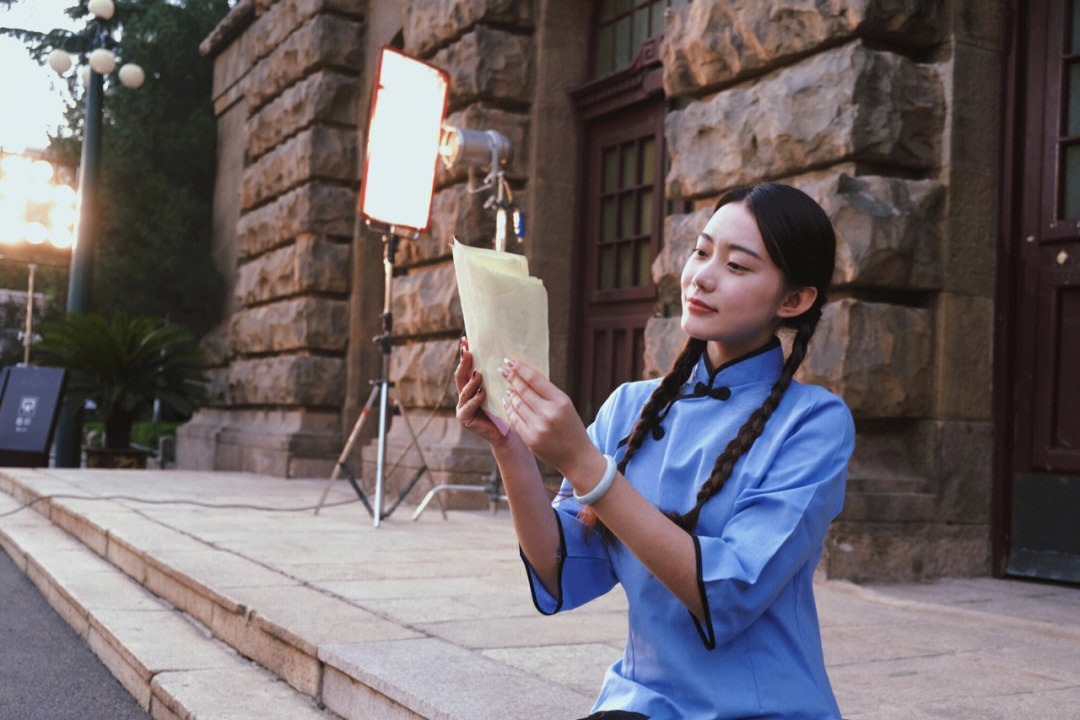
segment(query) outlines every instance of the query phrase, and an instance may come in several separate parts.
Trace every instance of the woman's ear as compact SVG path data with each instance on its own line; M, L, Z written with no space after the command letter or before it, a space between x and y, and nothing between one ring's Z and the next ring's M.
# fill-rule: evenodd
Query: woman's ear
M796 317L807 311L816 301L818 294L817 288L813 286L807 286L787 290L777 311L777 317L783 318Z

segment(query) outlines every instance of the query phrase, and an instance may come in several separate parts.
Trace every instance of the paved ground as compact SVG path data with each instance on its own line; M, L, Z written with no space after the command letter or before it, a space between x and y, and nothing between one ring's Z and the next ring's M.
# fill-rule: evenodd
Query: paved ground
M90 720L94 719L135 720L149 717L91 651L86 644L47 603L40 593L4 552L0 552L0 688L0 718L7 720Z
M470 717L448 698L448 683L463 684L489 706L506 708L505 717L534 717L530 705L559 706L551 717L583 716L596 693L605 667L620 655L625 632L625 599L616 591L580 610L547 619L532 610L507 513L452 512L446 521L433 506L414 524L404 508L375 530L359 504L328 508L316 517L310 512L275 512L240 507L247 504L280 509L314 504L323 488L322 481L285 480L230 473L59 471L2 471L41 492L100 497L133 496L156 504L120 498L58 501L115 537L143 546L175 567L318 648L319 658L351 670L353 677L379 678L416 707L435 707L446 716ZM1080 588L976 578L921 585L862 587L836 580L815 583L827 663L841 709L848 720L991 719L1079 720L1080 712ZM355 497L343 482L331 495L331 501ZM431 667L442 658L446 671L433 675ZM200 508L181 499L221 506Z

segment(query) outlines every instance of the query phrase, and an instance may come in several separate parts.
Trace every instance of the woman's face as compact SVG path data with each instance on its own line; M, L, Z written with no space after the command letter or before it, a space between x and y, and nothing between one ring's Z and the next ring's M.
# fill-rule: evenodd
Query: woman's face
M757 348L769 340L778 325L778 314L788 294L783 272L772 262L753 216L743 203L728 203L715 212L698 238L681 275L682 303L681 327L689 336L718 343L721 354L710 353L710 358L726 360Z

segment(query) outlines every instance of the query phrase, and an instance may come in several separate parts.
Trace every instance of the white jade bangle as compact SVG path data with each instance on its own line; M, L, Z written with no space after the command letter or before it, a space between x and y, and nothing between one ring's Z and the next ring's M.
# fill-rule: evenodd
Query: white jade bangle
M583 495L579 495L575 490L572 497L579 503L583 505L590 505L598 501L609 489L615 479L617 466L613 457L609 455L604 455L606 462L606 470L596 486L590 491Z

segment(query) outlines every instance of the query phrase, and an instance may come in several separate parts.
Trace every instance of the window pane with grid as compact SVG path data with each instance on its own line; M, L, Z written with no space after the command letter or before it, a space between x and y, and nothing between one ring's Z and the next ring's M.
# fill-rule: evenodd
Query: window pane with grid
M651 281L651 265L653 252L655 185L655 164L656 138L650 135L605 148L601 151L603 178L600 205L600 229L598 241L597 288L601 290L629 288L649 285Z
M601 0L594 45L596 49L594 73L598 78L629 65L637 54L641 45L646 39L662 34L664 27L664 13L667 8L687 2L687 0Z

